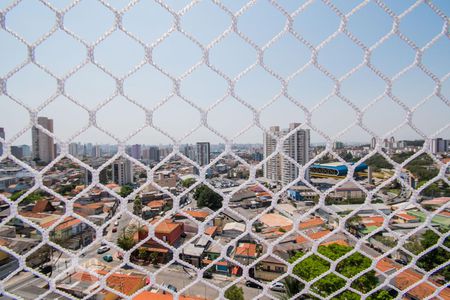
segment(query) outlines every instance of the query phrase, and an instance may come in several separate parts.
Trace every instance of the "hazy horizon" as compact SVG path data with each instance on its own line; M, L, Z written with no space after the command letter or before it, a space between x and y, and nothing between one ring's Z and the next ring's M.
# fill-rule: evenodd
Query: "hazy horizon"
M115 93L115 80L91 63L85 65L66 80L65 93L90 110L109 99L113 99L97 112L97 124L122 140L145 124L146 115L138 105L154 111L152 122L178 140L200 123L200 112L181 99L180 95L203 109L210 109L207 119L210 126L230 139L253 122L253 112L230 96L227 81L202 63L181 81L179 95L168 77L147 63L137 70L128 73L145 60L144 48L121 31L116 30L94 48L95 62L118 76L125 76L123 91L134 103ZM285 93L312 112L311 122L319 130L333 137L355 121L357 116L355 110L338 97L333 82L313 65L309 65L299 74L293 75L311 60L311 52L307 46L287 33L277 39L264 53L264 65L282 78L290 78ZM211 64L231 78L238 78L233 92L243 101L261 111L258 119L266 130L275 124L285 128L292 122L305 123L307 119L303 110L285 97L280 81L257 64L245 73L240 73L257 61L256 50L234 33L230 33L211 48L209 58ZM58 30L36 47L35 60L57 76L63 76L84 62L86 58L86 48L65 32ZM56 94L56 80L32 63L7 79L6 92L34 110ZM264 45L285 28L286 18L274 6L265 1L257 1L245 9L238 20L238 29L258 46ZM91 44L114 25L114 14L97 1L80 1L64 17L65 28ZM172 16L152 1L141 1L129 9L123 16L123 27L146 43L151 44L169 30L173 23ZM176 30L153 49L152 56L154 63L175 77L179 77L202 59L200 48ZM212 2L197 2L181 17L181 27L204 45L209 44L230 26L230 17ZM53 27L51 10L35 0L21 2L5 16L6 26L31 44ZM292 28L315 47L338 29L340 19L332 9L320 1L315 1L296 17ZM370 2L349 17L347 29L367 47L373 46L392 29L392 19L375 3ZM339 34L319 51L318 63L339 79L364 60L364 52L345 35ZM416 52L403 40L394 34L374 49L369 62L384 75L391 78L414 63ZM339 93L360 109L370 106L373 100L385 93L387 84L368 67L364 66L342 82ZM63 96L58 96L37 114L54 119L54 134L65 140L88 124L89 113ZM444 21L423 2L401 20L400 29L403 35L418 47L423 47L443 30ZM435 92L436 83L416 65L392 83L392 94L407 107L413 107ZM406 111L389 97L384 96L364 113L363 124L382 137L405 120ZM429 136L449 124L450 107L447 102L433 95L426 103L417 107L412 119L415 126ZM450 84L448 77L450 44L448 36L443 35L423 53L422 61L425 68L443 80L440 91L444 99L448 99ZM0 96L2 115L0 127L4 127L8 141L29 124L29 112L4 94ZM0 30L0 42L3 48L0 77L4 77L27 58L27 47L4 30ZM130 144L171 144L171 140L154 129L147 128L126 142ZM74 140L115 144L115 140L97 129L91 128ZM225 141L207 128L201 128L180 143L193 143L202 139L217 143ZM370 143L371 136L357 126L335 140ZM263 130L253 127L236 139L235 143L262 143ZM406 126L391 134L397 139L423 139L414 130ZM401 14L415 2L406 0L385 2L394 13ZM336 8L347 14L362 1L335 1ZM299 8L301 3L281 0L280 5L290 13ZM450 2L441 0L432 2L440 10L450 14ZM13 144L26 144L31 142L31 130L27 130ZM246 1L225 1L223 5L236 12ZM168 1L168 5L178 10L190 1ZM320 143L325 139L312 129L311 143ZM49 1L58 8L64 8L69 2ZM450 127L437 136L450 139ZM125 7L123 1L114 0L113 7ZM329 95L333 95L320 107L315 106ZM9 4L0 4L0 10Z

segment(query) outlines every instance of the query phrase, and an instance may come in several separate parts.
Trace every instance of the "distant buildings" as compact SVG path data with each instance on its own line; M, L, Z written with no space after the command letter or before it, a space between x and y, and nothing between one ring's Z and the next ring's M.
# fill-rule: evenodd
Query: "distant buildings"
M284 141L282 149L284 154L291 158L300 165L304 165L309 161L310 139L310 131L307 129L299 129L292 134ZM286 185L296 180L299 175L299 171L296 165L291 162L285 157L284 158L279 152L275 157L271 159L265 164L264 171L264 176L269 179L280 182L284 185ZM264 136L264 154L266 158L276 150L277 142L277 138L280 138L286 135L300 125L299 123L291 123L288 129L280 130L279 126L270 127L270 134L266 133ZM305 175L306 180L310 180L308 174Z
M131 146L130 155L132 157L138 160L140 160L142 155L142 151L141 146L140 144L135 144Z
M183 149L182 148L182 153L187 157L193 161L195 161L196 160L195 147L191 145L185 145Z
M0 127L0 138L5 139L5 133L4 128ZM4 144L0 143L0 156L3 155L3 145Z
M113 182L119 185L124 185L128 184L133 183L133 172L132 165L130 161L125 159L119 159L113 163L112 166L112 176Z
M339 150L344 148L344 146L345 146L343 142L337 141L335 141L333 145L333 147L335 150Z
M152 146L148 148L149 158L150 161L159 162L160 160L160 149L158 147Z
M46 163L51 162L55 157L55 148L53 138L49 136L37 128L38 127L33 126L32 131L32 147L33 159ZM45 117L38 117L38 124L40 125L53 134L53 120Z
M22 147L18 146L11 146L11 154L17 158L20 159L22 159L24 155L23 156L23 151Z
M435 138L437 139L432 139L430 145L430 151L434 154L443 153L448 152L449 144L450 144L449 140L445 140L441 138Z
M196 160L199 165L202 166L208 165L210 162L210 143L208 142L197 142L196 146L197 150L196 152L197 156L197 158Z
M377 140L375 137L372 137L371 142L371 149L375 149L376 148Z

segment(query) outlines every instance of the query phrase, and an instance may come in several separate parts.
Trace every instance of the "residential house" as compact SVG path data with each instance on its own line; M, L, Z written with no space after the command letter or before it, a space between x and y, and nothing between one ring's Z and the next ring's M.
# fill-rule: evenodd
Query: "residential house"
M172 246L177 247L181 244L182 239L185 234L184 229L184 224L181 222L174 222L173 220L169 220L165 219L156 226L155 231L155 236L160 240ZM150 252L158 254L158 262L164 262L170 259L170 255L171 253L169 249L154 239L150 239L144 243L143 248ZM145 239L148 235L148 231L147 227L143 227L141 231L139 231L135 234L135 238L139 241ZM151 224L155 224L159 222L159 218L151 222Z
M254 275L255 279L267 281L271 281L279 277L287 272L287 265L278 259L272 256L268 256L258 263L255 268Z

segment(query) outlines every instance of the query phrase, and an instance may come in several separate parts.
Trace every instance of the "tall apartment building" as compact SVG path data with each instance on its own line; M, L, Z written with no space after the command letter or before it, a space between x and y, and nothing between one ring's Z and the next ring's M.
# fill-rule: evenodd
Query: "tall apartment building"
M269 130L270 134L266 132L263 137L264 151L264 160L275 151L277 146L277 138L281 137L281 132L279 126L272 126ZM281 158L278 154L265 163L263 171L264 171L264 177L273 181L281 181Z
M140 160L142 155L142 148L140 144L135 144L131 146L130 152L130 156L138 160Z
M449 145L449 141L441 138L435 138L437 139L432 139L430 145L430 150L433 154L442 153L448 152Z
M98 158L101 157L101 147L98 145L94 145L92 148L92 155L90 155L94 158Z
M159 162L160 160L160 151L159 147L154 146L150 146L148 149L149 153L149 160L156 162Z
M372 137L371 142L371 149L375 149L376 148L377 140L375 137Z
M210 143L208 142L197 142L196 147L196 157L197 155L196 161L200 166L204 166L210 163Z
M68 147L68 150L69 154L75 156L75 157L78 156L78 145L75 143L70 143Z
M282 149L283 153L289 157L300 165L304 165L309 161L310 141L310 133L309 129L299 129L292 134L283 142ZM296 180L299 175L299 171L295 164L294 164L280 154L278 154L267 162L264 167L264 175L265 177L274 181L279 182L283 185L287 185L291 182ZM266 158L276 150L277 144L277 138L279 138L286 135L300 125L299 123L291 123L288 129L280 130L279 126L274 126L269 129L272 136L267 132L264 136L264 156ZM307 172L304 179L309 180L309 176Z
M47 163L51 162L55 157L55 148L53 138L47 135L36 127L33 125L32 132L32 151L34 160L38 160L42 162ZM38 124L40 125L49 131L53 133L53 120L45 117L38 117Z
M23 157L23 152L22 147L18 146L11 146L11 154L17 158L20 159L24 158Z
M117 159L112 165L112 176L113 182L119 185L124 185L129 184L134 182L133 177L133 173L132 164L129 160L123 159Z
M0 127L0 138L5 139L5 133L4 128ZM3 145L4 144L0 143L0 157L3 153Z
M23 157L26 158L30 158L31 156L31 149L29 145L21 145Z
M182 153L188 158L194 161L196 160L196 158L195 147L192 145L184 145L183 150L182 148Z

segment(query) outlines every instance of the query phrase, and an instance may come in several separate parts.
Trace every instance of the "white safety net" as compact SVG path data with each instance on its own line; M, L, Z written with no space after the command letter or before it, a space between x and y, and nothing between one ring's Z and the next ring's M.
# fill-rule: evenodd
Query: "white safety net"
M32 174L34 184L22 194L2 193L0 199L10 212L1 217L2 232L15 226L16 236L11 238L2 233L0 251L17 263L2 276L0 287L2 299L152 299L151 293L173 295L173 299L231 298L235 286L244 288L244 298L269 299L450 299L448 284L450 253L448 237L449 223L449 160L438 156L431 149L435 139L448 133L450 117L437 131L426 133L415 122L415 112L429 101L438 101L445 111L450 105L444 86L450 73L436 74L425 65L422 58L437 42L449 43L449 18L440 6L448 8L447 1L410 1L401 12L391 9L387 0L353 1L352 9L342 10L338 0L296 1L296 9L287 9L282 1L256 0L242 3L238 9L230 9L228 1L211 0L210 4L222 15L229 19L227 26L207 43L196 38L196 33L184 28L183 18L204 1L190 1L180 8L162 0L146 1L124 1L119 5L103 0L50 1L39 0L41 17L51 19L52 27L32 43L9 25L10 16L29 0L1 2L0 15L0 32L26 46L27 57L0 76L1 101L13 102L29 113L29 123L14 136L0 137L3 151L0 162L18 167ZM89 116L89 123L65 140L56 135L38 120L44 109L62 95ZM43 43L59 33L82 46L85 52L84 60L61 76L35 57ZM145 55L128 71L120 75L97 60L96 49L116 33L127 36L129 43L141 48ZM10 90L10 81L29 66L35 67L56 81L56 87L51 96L37 106L31 106ZM96 2L113 17L113 25L92 41L78 35L65 23L72 11L85 2ZM114 88L106 99L92 107L67 90L67 82L87 66L114 80ZM125 98L126 103L145 114L145 124L122 138L98 122L98 113L117 97ZM123 20L142 2L152 2L171 17L170 26L151 40L127 28ZM149 66L168 80L171 92L153 106L139 101L124 88L128 79ZM240 29L240 19L262 2L284 20L284 25L267 42L258 43ZM58 147L56 158L47 164L41 165L18 158L13 149L17 138L36 127L39 135L51 136ZM254 61L232 77L211 60L211 52L232 35L256 53ZM199 68L205 68L226 85L225 94L205 106L184 94L181 86ZM117 144L117 151L97 166L71 152L72 143L85 132L94 129ZM144 163L127 151L131 139L147 130L168 139L171 145L166 156L155 164ZM336 38L344 38L363 53L362 59L341 74L335 74L321 62L321 54ZM286 37L309 53L304 62L288 75L280 73L264 58L276 43ZM201 116L199 124L192 128L183 124L179 127L189 130L181 137L156 122L156 113L174 98L180 100L180 111L189 106ZM295 25L311 7L320 4L338 20L336 28L325 34L318 29L319 42L312 43L298 31ZM269 100L257 105L236 92L237 86L257 69L278 82L281 89ZM441 30L419 45L402 32L401 21L423 7L442 22ZM291 93L290 85L297 77L312 69L333 86L332 91L311 106ZM399 70L386 74L373 63L373 54L393 37L413 52L414 58ZM219 137L224 145L222 152L205 165L185 150L186 138L201 128ZM228 99L232 99L239 110L250 110L248 125L229 136L211 124L213 112ZM189 67L179 74L168 70L155 56L155 51L175 34L202 52L199 57L185 59L191 52L181 54L185 49L164 49L180 54L181 63ZM282 98L304 114L304 120L292 126L286 134L279 134L261 121L261 114L271 114L270 108ZM394 85L413 69L422 72L435 88L413 106L393 92ZM372 42L359 38L349 30L349 22L369 5L374 7L384 16L376 26L386 26L390 29ZM363 69L382 83L383 90L364 105L358 105L344 91L346 81ZM383 121L384 100L399 106L405 119L382 135L365 123L365 116L381 103L380 126ZM257 162L242 157L235 146L251 127L274 146ZM330 100L345 108L349 115L336 116L330 112L325 118L348 118L352 122L334 135L315 125L314 117ZM363 155L352 160L345 158L338 141L356 127L375 143ZM140 171L143 179L127 193L101 178L112 168L127 168L127 162ZM397 130L405 127L424 142L406 157L387 149L386 142ZM69 164L91 175L78 190L70 185L70 193L60 188L71 183L60 184L57 190L49 181L58 181L53 174ZM208 171L230 160L247 172L230 187L218 186ZM186 199L196 198L195 192L206 186L222 197L222 204L209 211L186 207ZM286 149L288 144L306 134L309 145L309 131L321 137L325 144L307 150L305 164ZM173 187L158 176L171 168L177 168L176 162L192 167L190 186L181 180ZM309 179L326 169L323 164L332 160L348 170L328 187L326 177L320 185ZM112 199L108 211L103 204L101 214L108 215L100 221L85 211L97 209L95 203L82 202L95 191ZM51 197L63 207L61 214L47 212L60 209L47 202L41 212L32 198L40 193ZM235 200L250 191L256 200L269 199L263 207L237 205ZM76 246L65 241L65 225L74 230L71 222L82 222ZM38 241L29 249L17 252L11 241L29 240L33 235ZM102 255L90 258L100 248L100 243L111 249L113 264L102 260ZM413 167L434 172L431 177L412 185L411 178L417 177ZM174 233L182 222L182 243L172 243L170 236L158 233L167 230ZM176 291L158 278L171 275L184 282ZM149 195L164 194L163 199L150 205L136 204L136 198L143 199ZM28 298L22 288L36 281L40 282L40 293ZM269 171L273 177L281 164L283 182L273 186L267 181ZM373 177L360 181L359 164L370 165ZM120 223L117 241L108 238L115 223ZM309 200L299 204L293 199L295 192ZM352 202L340 193L354 193L359 201ZM374 161L381 161L391 167L371 168ZM52 252L50 261L40 261L39 256ZM267 14L266 26L271 30L272 15ZM445 67L449 52L438 59ZM121 178L128 175L117 170L110 171ZM50 263L53 271L48 274L43 266ZM68 122L77 117L75 113L64 117ZM233 115L228 115L226 120L232 128ZM417 24L417 30L428 30L428 26ZM233 64L238 52L225 63ZM4 114L4 104L0 102L0 115ZM205 293L193 292L200 285ZM275 288L278 282L283 283L280 292ZM158 212L158 204L169 208ZM29 231L19 237L19 229ZM115 126L123 126L119 117ZM31 202L35 207L25 212ZM346 203L351 210L343 212Z

